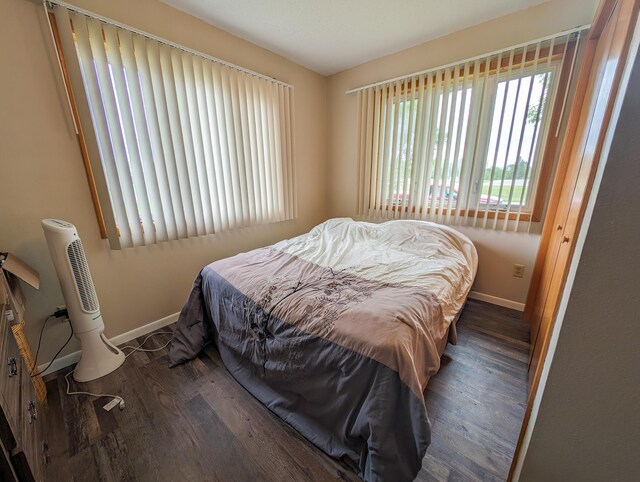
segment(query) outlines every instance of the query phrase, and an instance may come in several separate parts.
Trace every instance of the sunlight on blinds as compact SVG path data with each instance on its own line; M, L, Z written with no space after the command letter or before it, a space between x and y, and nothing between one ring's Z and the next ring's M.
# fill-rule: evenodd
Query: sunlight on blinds
M244 226L293 219L296 215L292 137L293 88L234 68L77 12L69 11L73 34L117 228L121 247L131 247L209 234Z
M359 141L358 146L358 209L360 216L423 219L442 223L517 230L524 219L530 225L532 207L538 185L544 147L549 135L559 135L559 127L550 132L552 112L558 95L563 107L570 83L567 79L563 92L558 92L562 68L565 62L575 62L580 34L571 33L455 65L358 90Z

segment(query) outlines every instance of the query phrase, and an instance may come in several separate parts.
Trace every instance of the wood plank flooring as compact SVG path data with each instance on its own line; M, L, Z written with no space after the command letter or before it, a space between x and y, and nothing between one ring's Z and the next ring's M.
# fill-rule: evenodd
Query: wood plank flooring
M50 481L291 481L360 480L346 466L328 457L260 404L227 373L215 349L210 348L195 360L174 369L167 369L167 351L133 353L120 369L106 377L77 387L70 376L72 389L118 394L125 399L126 407L108 412L102 409L109 399L66 395L65 369L49 381L48 419L50 462L47 472ZM418 481L505 480L513 453L526 403L528 347L528 328L518 312L469 299L458 324L458 346L447 346L440 371L428 384L426 400L433 430L432 442L425 457ZM170 339L169 335L159 335L147 341L146 348L160 347Z

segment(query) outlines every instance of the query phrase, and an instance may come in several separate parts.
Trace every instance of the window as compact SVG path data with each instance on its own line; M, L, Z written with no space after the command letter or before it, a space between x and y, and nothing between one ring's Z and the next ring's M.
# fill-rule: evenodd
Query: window
M359 90L359 214L392 217L414 217L448 223L455 222L497 226L500 218L517 222L538 217L543 205L549 165L553 163L564 98L568 89L570 73L577 50L576 36L564 36L513 49L494 55Z
M88 148L92 171L111 248L132 247L214 233L238 227L292 219L296 216L292 143L292 87L279 82L128 29L59 6L54 9L61 47L69 71L67 76L73 81L81 124Z
M475 176L478 184L473 193L480 197L474 201L483 209L495 207L500 210L522 210L527 213L531 212L533 198L531 194L535 189L535 174L539 173L542 160L543 134L547 132L551 115L546 100L555 94L555 65L552 69L540 68L509 78L505 75L498 76L492 83L490 105L492 110L487 150L484 163L478 163L479 171Z

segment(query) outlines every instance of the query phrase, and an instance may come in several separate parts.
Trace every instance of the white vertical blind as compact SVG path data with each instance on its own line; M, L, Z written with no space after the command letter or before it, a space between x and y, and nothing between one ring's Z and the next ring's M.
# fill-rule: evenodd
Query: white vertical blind
M70 22L72 35L76 51L64 54L77 56L106 181L110 205L102 209L112 208L119 239L116 248L138 246L208 234L244 226L293 219L296 215L295 177L293 158L293 87L210 59L96 18L58 6L56 10L56 21Z
M558 129L550 133L549 128L563 64L576 61L580 33L571 32L502 51L494 54L357 90L358 126L358 210L361 215L383 218L417 218L443 223L518 230L521 219L526 219L529 227L546 138L550 135L558 135ZM561 95L567 95L570 80Z

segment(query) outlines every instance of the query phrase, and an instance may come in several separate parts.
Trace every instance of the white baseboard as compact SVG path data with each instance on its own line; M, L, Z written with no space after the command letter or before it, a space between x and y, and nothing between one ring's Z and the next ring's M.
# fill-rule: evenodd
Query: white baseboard
M74 364L78 362L80 358L81 352L77 351L56 359L46 371L42 372L49 362L44 363L38 366L37 373L41 373L42 377L58 371Z
M134 339L171 324L177 321L180 312L175 313L132 330L114 337L110 339L111 343L117 346L130 341Z
M113 344L117 346L164 327L177 321L179 313L175 313L142 326L116 336L110 339ZM470 298L513 309L520 311L524 311L524 304L510 300L482 293L472 291L468 294ZM43 372L43 376L57 371L77 363L80 358L81 351L76 351L55 360L47 370ZM38 365L39 372L45 368L48 362Z
M114 337L110 339L111 343L117 346L147 334L171 324L177 321L179 313L175 313ZM72 365L79 361L81 353L80 351L76 351L55 360L47 370L41 373L44 376ZM47 366L49 361L38 366L38 373Z
M472 291L468 294L470 298L509 308L512 309L523 312L526 304L518 302L494 296L482 293Z

